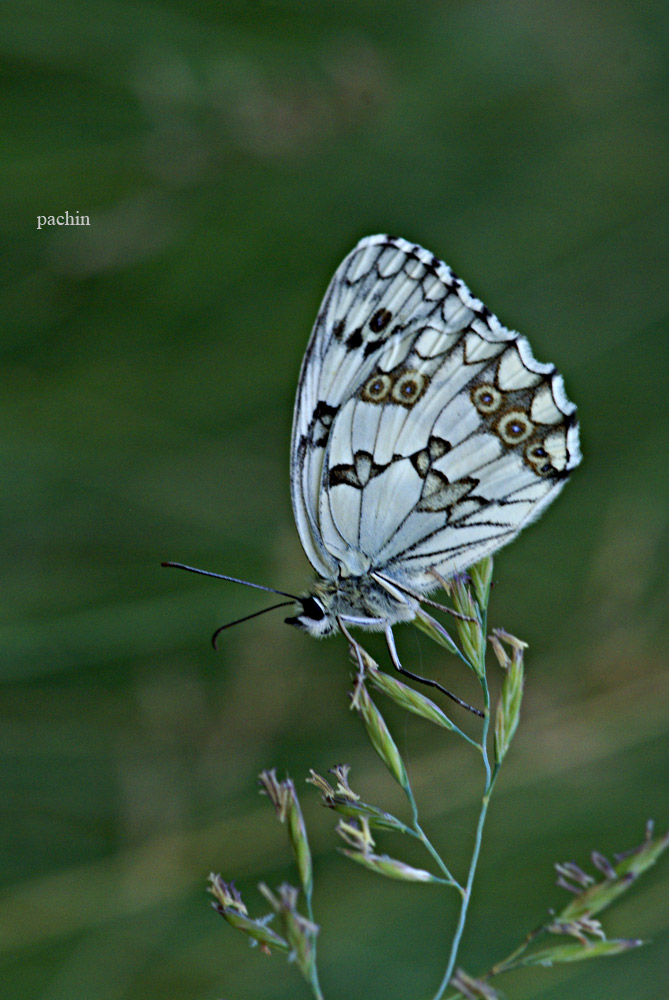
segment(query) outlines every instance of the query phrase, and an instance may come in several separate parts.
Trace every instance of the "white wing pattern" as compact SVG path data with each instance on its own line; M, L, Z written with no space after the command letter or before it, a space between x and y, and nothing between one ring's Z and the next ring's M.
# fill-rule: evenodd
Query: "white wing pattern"
M429 252L402 239L379 235L363 238L336 271L321 306L302 364L295 409L291 453L292 501L300 539L313 568L327 581L364 577L375 571L423 593L436 587L433 568L447 579L508 542L553 500L580 459L575 406L566 398L561 377L553 366L535 361L527 339L505 328L448 267Z

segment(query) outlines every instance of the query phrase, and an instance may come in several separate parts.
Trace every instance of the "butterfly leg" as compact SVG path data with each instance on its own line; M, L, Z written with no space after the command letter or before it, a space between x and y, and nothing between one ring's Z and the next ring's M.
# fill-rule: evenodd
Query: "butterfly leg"
M403 675L420 683L436 688L449 698L467 710L480 717L484 717L484 713L470 705L449 691L436 681L430 678L424 678L408 670L402 666L396 648L391 626L388 623L385 628L385 635L387 644L393 665L397 671Z
M349 643L351 649L354 653L356 657L358 665L358 677L360 681L364 676L365 670L363 658L363 653L364 651L358 642L353 637L348 630L341 619L339 617L338 622L339 626L342 633Z

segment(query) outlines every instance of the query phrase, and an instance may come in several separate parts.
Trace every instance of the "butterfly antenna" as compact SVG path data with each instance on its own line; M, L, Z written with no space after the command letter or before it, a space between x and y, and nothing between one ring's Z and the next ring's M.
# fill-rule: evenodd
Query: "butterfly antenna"
M217 643L218 637L222 631L276 609L287 606L292 605L293 600L276 604L223 625L216 630L212 636L211 640L213 648L217 650Z
M161 567L177 568L194 573L239 584L272 593L289 598L294 601L301 600L297 596L269 587L229 576L204 570L179 563L170 561L161 563Z

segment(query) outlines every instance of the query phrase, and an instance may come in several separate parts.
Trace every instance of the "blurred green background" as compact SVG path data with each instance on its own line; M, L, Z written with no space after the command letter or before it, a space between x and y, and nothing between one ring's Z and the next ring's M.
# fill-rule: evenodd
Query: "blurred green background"
M203 886L211 868L235 880L255 913L265 909L255 884L295 879L284 834L254 783L259 769L274 766L296 780L313 840L323 985L328 999L371 996L395 1000L432 995L443 970L455 910L435 889L381 882L338 856L331 818L302 779L348 760L355 788L387 809L403 806L347 707L348 657L342 638L320 644L284 626L280 611L226 633L217 655L208 644L214 627L264 606L253 591L160 569L160 560L175 559L292 590L310 578L291 517L288 482L289 432L298 367L320 299L337 263L362 235L386 230L420 242L452 265L503 321L529 335L537 358L558 363L582 417L584 464L553 508L497 559L490 621L530 641L525 716L495 795L460 964L476 973L507 952L566 895L554 886L553 861L573 859L586 866L593 847L610 854L640 842L647 817L666 825L667 717L663 668L667 491L666 327L669 301L668 6L622 0L555 2L162 2L7 0L0 5L1 129L2 516L2 997L71 1000L307 998L296 969L251 951L210 909ZM666 995L666 878L659 867L608 917L609 934L653 938L652 946L618 958L515 975L499 983L515 1000L656 1000ZM452 738L388 710L430 831L456 872L463 873L471 847L481 775L472 756ZM397 630L400 653L412 669L439 669L451 688L474 698L471 680L411 628ZM37 215L89 214L91 227L36 228ZM382 839L381 850L406 851L405 845Z

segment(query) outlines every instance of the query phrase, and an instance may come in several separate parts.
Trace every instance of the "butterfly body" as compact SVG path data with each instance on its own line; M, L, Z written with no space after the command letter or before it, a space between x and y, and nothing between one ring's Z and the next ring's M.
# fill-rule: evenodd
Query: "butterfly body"
M317 637L322 637L336 632L340 621L373 631L383 631L387 626L413 620L419 608L418 600L400 591L390 578L386 580L374 572L359 576L343 576L335 580L317 579L312 586L309 596L301 601L297 616L286 620ZM436 589L436 581L431 589Z
M302 364L294 415L291 455L291 496L302 546L318 577L289 622L315 635L327 635L348 624L387 632L396 623L414 619L422 596L511 540L553 500L580 459L576 410L565 394L562 379L553 366L536 362L526 339L503 326L446 265L424 249L401 239L381 235L363 238L336 271L321 306Z

